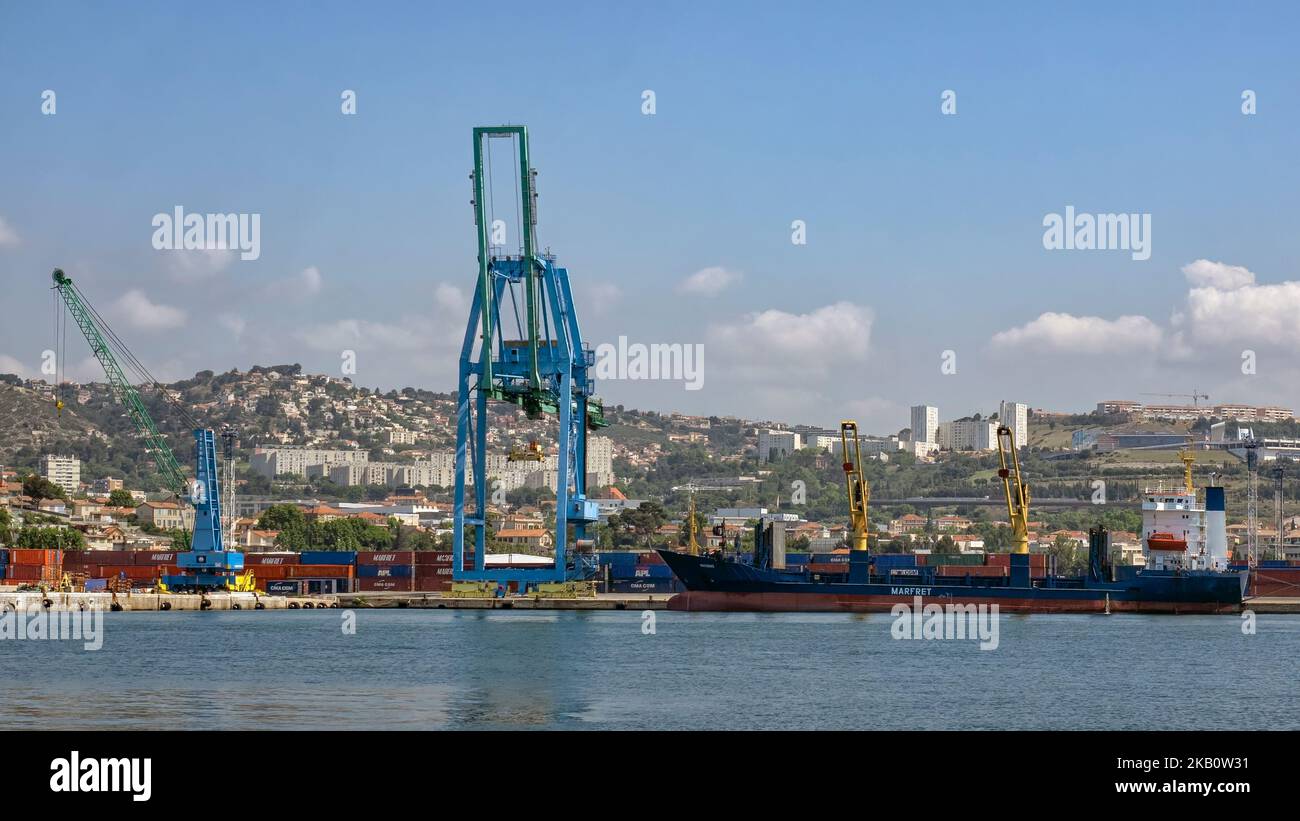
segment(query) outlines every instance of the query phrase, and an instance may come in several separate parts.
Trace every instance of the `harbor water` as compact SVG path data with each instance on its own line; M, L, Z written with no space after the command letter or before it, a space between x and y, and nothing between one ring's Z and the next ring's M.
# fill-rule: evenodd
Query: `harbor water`
M1254 636L1245 634L1238 616L1002 616L996 649L982 651L977 640L893 639L890 614L728 614L624 611L560 612L405 610L318 610L282 612L105 613L102 648L88 651L79 640L0 640L0 729L616 729L1298 729L1297 661L1300 657L1300 615L1259 615Z

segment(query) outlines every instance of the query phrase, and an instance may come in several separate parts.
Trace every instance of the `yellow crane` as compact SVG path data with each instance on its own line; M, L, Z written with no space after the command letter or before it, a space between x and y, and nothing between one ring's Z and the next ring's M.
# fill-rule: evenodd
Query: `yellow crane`
M1023 479L1019 463L1013 431L1005 425L1000 425L997 430L997 441L1000 460L998 475L1003 482L1014 544L1013 553L1029 554L1028 537L1028 520L1030 501L1030 489Z
M845 420L840 423L843 463L850 514L851 536L851 550L868 550L868 506L870 490L863 474L857 425L855 421Z
M690 500L687 524L687 530L688 538L685 551L690 555L697 556L702 554L702 549L698 541L698 529L696 519L696 508L693 495L692 493Z

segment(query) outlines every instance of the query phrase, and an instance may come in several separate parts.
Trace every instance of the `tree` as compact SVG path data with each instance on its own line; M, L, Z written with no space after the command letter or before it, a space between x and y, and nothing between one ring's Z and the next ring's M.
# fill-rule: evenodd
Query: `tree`
M123 489L116 489L111 492L108 500L108 504L115 507L135 507L136 505L134 498L129 492Z
M52 527L25 526L19 533L17 539L18 548L37 549L57 549L78 550L86 548L83 534L79 531L70 528Z
M0 546L10 547L14 538L12 517L8 509L0 509Z
M59 499L67 500L68 496L64 489L42 476L33 473L23 479L23 493L34 500Z
M301 508L292 504L276 504L263 511L258 520L258 528L264 530L272 530L279 531L274 544L282 549L300 552L308 548L308 524Z

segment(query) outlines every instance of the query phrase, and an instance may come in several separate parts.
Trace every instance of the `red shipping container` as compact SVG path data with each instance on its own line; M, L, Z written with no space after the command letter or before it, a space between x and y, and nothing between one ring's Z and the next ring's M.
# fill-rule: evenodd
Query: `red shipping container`
M939 565L937 569L938 575L960 577L965 576L994 578L1007 576L1009 568L996 566Z
M169 564L174 564L176 561L176 551L133 551L134 555L132 563L138 566L153 566Z
M289 578L288 573L293 566L285 565L265 565L249 567L246 564L246 569L253 571L255 580L269 579L276 580L281 580Z
M807 566L809 574L829 574L846 575L849 569L849 565L845 563L809 563Z
M24 565L41 566L45 565L58 566L62 563L61 551L57 549L12 549L10 553L10 564L15 565Z
M452 566L454 555L450 552L419 551L414 554L414 563L418 566Z
M285 565L280 567L284 572L283 578L287 579L304 578L352 578L354 568L350 565ZM263 568L276 566L261 566L254 569L255 575Z
M414 563L415 551L375 551L373 552L357 552L356 563L365 565L382 564L395 564L410 565Z
M639 554L636 561L640 565L661 565L666 563L658 553L654 553L643 553Z
M159 574L160 566L120 565L101 565L99 569L98 576L102 578L125 578L135 581L153 581Z
M417 578L414 586L414 592L445 592L450 590L452 585L452 581L450 577L437 577L434 579L429 579Z
M391 591L396 592L411 592L413 588L413 579L409 577L361 577L356 580L358 591L363 592Z
M245 566L272 566L295 565L300 564L300 555L296 553L245 553Z
M27 565L9 564L6 573L6 579L15 582L37 582L42 581L44 566L40 565Z

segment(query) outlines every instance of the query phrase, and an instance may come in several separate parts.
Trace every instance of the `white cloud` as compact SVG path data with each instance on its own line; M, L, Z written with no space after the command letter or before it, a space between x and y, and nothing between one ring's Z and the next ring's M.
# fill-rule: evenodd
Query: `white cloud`
M1186 344L1212 345L1233 342L1249 342L1253 344L1296 346L1300 341L1300 282L1289 281L1271 285L1244 285L1231 290L1222 290L1211 287L1194 288L1188 294L1185 308L1174 316L1173 323Z
M8 373L22 377L26 379L28 372L20 360L8 355L0 354L0 373Z
M1232 290L1255 284L1256 276L1243 266L1232 266L1204 259L1199 259L1182 267L1182 271L1191 285L1199 287L1209 287L1221 290Z
M1095 354L1109 354L1155 349L1161 344L1163 333L1160 327L1144 316L1122 316L1114 320L1088 316L1076 316L1066 313L1046 312L1025 325L995 334L992 339L994 349L1020 349L1025 352L1041 352Z
M726 356L744 367L751 366L771 375L773 367L790 366L806 372L822 372L831 367L832 362L847 360L860 361L865 359L869 350L873 316L871 309L846 302L839 302L801 315L773 309L747 315L739 322L719 325L709 330L709 340Z
M15 247L21 243L21 239L15 229L7 223L4 217L0 216L0 247Z
M618 286L612 283L585 283L580 293L583 301L588 310L595 315L601 315L606 313L616 305L622 298L622 291ZM588 311L583 311L584 315Z
M229 267L236 258L236 252L228 249L187 249L166 252L165 258L174 278L182 282L197 282L212 277Z
M435 307L439 310L450 314L454 316L458 315L467 321L470 307L470 300L468 295L458 287L447 283L439 283L435 289Z
M742 273L719 267L708 267L696 272L681 282L678 287L678 291L682 293L709 296L717 295L731 285L740 281L743 277Z
M317 266L310 266L295 274L273 281L266 285L263 291L265 297L273 299L300 299L317 295L321 291L323 284L323 278Z
M308 327L297 334L300 340L311 347L326 351L340 351L345 349L401 352L432 349L433 342L426 329L427 321L415 318L406 318L397 323L387 323L349 318Z
M187 314L182 309L152 302L144 292L132 289L124 294L112 304L111 312L132 327L143 330L164 330L180 327L185 323Z

